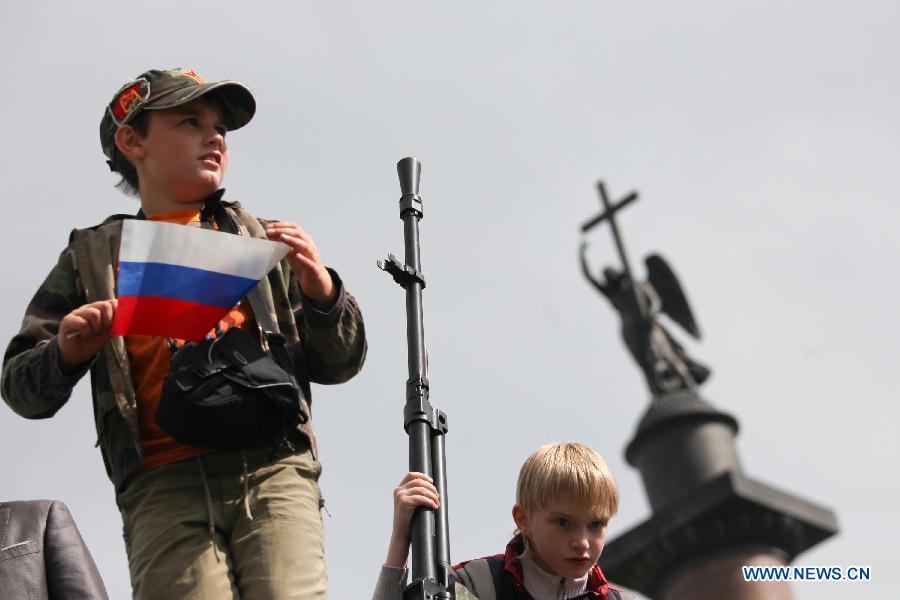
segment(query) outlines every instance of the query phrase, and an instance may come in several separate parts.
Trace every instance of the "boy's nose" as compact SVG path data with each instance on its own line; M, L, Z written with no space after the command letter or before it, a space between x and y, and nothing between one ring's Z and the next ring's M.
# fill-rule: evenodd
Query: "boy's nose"
M208 139L210 144L214 144L220 149L224 148L225 144L225 139L223 135L219 132L213 129L210 134Z
M589 541L587 535L580 534L575 536L572 540L572 547L576 549L587 549L589 546Z

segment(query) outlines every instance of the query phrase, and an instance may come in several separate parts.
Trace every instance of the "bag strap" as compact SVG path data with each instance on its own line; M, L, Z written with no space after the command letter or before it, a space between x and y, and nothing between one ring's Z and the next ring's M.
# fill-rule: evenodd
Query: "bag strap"
M293 362L287 352L284 338L271 315L258 283L248 292L247 297L257 323L260 327L264 340L268 347L263 349L270 351L278 364L293 377L294 367ZM205 201L203 213L212 217L221 231L240 236L239 228L221 201L222 194L215 194Z
M497 600L492 572L488 563L488 559L477 559L468 562L455 572L464 587L481 600Z
M477 559L468 562L456 572L461 582L481 600L516 600L522 597L518 592L512 580L504 570L505 560L503 556L497 556Z
M504 570L505 561L505 557L494 557L485 559L489 566L494 585L495 593L498 600L515 600L518 596L516 589L513 584L512 580L507 576Z

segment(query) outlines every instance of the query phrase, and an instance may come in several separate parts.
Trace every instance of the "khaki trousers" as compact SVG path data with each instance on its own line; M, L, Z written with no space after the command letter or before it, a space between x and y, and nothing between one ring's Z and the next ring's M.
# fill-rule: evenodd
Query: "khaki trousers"
M223 451L150 470L130 477L116 499L122 516L134 600L275 600L327 598L323 527L320 509L321 496L317 483L321 468L308 449L270 461L271 449L247 451Z

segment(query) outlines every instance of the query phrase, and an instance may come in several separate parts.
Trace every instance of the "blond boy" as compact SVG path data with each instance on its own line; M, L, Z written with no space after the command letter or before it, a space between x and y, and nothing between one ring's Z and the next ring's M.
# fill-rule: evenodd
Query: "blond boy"
M512 516L517 528L504 554L464 562L454 567L454 574L458 582L481 600L541 600L588 599L617 600L624 597L620 591L610 586L596 563L602 551L609 520L617 511L619 502L617 486L602 457L587 446L575 443L553 443L542 447L529 456L520 470ZM372 600L400 600L406 578L405 565L408 556L411 517L417 507L438 508L438 494L430 478L420 473L408 473L394 491L394 523L387 556Z

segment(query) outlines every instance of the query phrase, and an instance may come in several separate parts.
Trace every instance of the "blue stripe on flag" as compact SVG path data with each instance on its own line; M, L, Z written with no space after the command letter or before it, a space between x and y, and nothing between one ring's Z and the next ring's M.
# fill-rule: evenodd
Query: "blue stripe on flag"
M119 262L118 296L150 296L182 300L226 308L231 308L256 285L257 281L243 277L170 264L146 262Z

